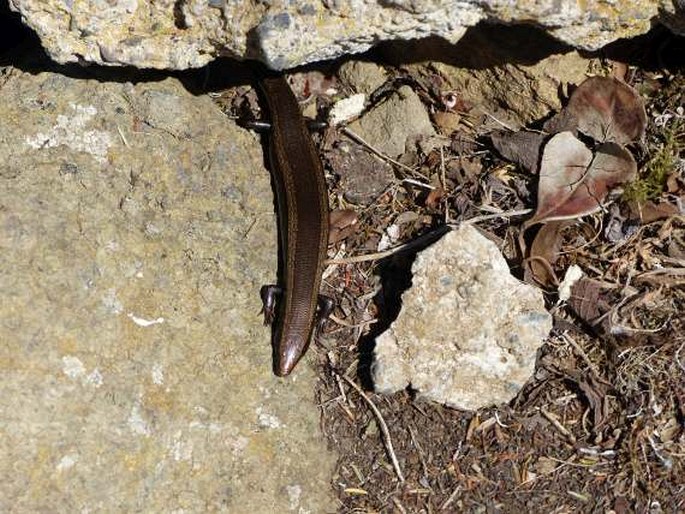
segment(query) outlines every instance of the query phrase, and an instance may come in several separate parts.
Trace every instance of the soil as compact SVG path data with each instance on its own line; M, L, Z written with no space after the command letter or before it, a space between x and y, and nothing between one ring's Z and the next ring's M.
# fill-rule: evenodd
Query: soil
M325 282L340 306L314 349L320 378L317 392L324 431L330 445L340 456L332 483L340 501L339 512L616 512L682 512L685 508L685 219L682 213L685 188L684 70L677 61L684 40L658 31L630 45L615 45L597 57L603 75L617 74L643 96L648 116L647 134L641 143L630 145L642 181L651 180L655 156L669 153L667 169L647 195L630 190L613 200L614 219L609 209L571 221L549 270L559 282L570 265L579 265L595 286L575 289L571 301L559 302L556 284L542 283L556 327L540 352L535 375L512 403L465 413L414 399L410 390L389 397L373 394L369 371L374 337L390 324L400 306L400 294L410 283L411 254L337 266ZM401 213L414 212L416 221L403 226L400 243L437 231L447 219L456 223L483 214L479 207L488 203L494 213L535 207L536 177L496 156L478 118L474 120L466 109L458 114L466 120L444 148L397 159L411 164L413 175L396 165L397 176L440 185L438 192L395 184L368 206L351 206L359 215L357 230L344 241L344 256L372 253L385 227ZM479 227L500 243L514 274L522 278L525 258L516 247L526 217L505 217L480 222ZM413 76L400 66L385 69L404 82L426 84L426 77ZM639 217L663 203L679 206L663 215ZM439 98L423 94L428 112L444 109ZM451 168L445 180L439 177L441 165L457 161L469 164ZM619 219L621 237L612 237L604 226ZM332 205L343 195L332 178ZM593 318L582 305L602 306ZM534 232L522 235L530 243Z

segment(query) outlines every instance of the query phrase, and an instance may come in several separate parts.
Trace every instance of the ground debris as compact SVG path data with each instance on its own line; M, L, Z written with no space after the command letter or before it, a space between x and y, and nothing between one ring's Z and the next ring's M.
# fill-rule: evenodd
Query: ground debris
M609 130L623 147L605 152L630 166L619 173L639 177L623 196L597 194L584 172L573 190L589 193L593 209L582 209L564 221L550 221L565 204L557 202L539 225L525 224L538 206L540 167L550 141L553 123L541 118L525 132L513 132L504 112L488 110L449 84L446 64L386 67L368 95L370 113L398 87L411 88L413 109L422 104L437 133L417 142L404 139L398 154L372 141L352 137L343 127L324 136L326 150L349 144L344 155L327 154L332 209L356 212L354 229L333 243L330 266L325 275L326 293L336 297L339 305L312 354L319 359L320 379L317 394L325 434L340 456L333 481L341 512L648 512L685 511L685 380L685 214L685 132L681 126L685 73L662 70L648 72L614 57L610 64L595 58L587 61L595 74L608 75L610 69L641 95L639 99L614 78L599 81L610 86L597 98L578 88L571 110L574 118L598 101L601 113L580 126L567 126L595 160ZM502 250L513 274L543 289L555 327L539 353L535 374L511 403L467 413L418 399L411 388L385 397L371 391L371 357L375 338L397 318L402 293L411 285L411 266L417 251L435 238L442 227L468 221ZM382 162L383 180L349 197L355 162L344 158L364 151L360 173L372 172ZM573 265L582 272L565 300L558 293L560 282ZM624 120L621 105L644 101ZM355 392L348 379L364 390L369 402ZM396 464L388 453L386 441L390 439Z

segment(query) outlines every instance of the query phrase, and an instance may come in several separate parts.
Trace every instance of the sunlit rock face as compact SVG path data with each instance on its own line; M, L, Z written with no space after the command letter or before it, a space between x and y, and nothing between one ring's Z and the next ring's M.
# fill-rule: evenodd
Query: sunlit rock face
M676 0L618 0L614 2L557 0L514 2L499 0L418 0L381 2L369 0L336 0L324 2L247 1L201 0L142 2L127 0L108 2L80 2L57 0L10 0L11 8L21 13L24 22L38 34L44 47L53 59L61 63L82 61L111 65L128 65L142 68L183 69L200 67L220 56L259 59L273 68L280 69L364 51L380 41L410 40L437 36L456 43L468 28L480 22L511 24L522 23L539 27L561 41L582 49L597 49L613 41L647 32L655 20L661 20L675 31L685 32L685 15Z

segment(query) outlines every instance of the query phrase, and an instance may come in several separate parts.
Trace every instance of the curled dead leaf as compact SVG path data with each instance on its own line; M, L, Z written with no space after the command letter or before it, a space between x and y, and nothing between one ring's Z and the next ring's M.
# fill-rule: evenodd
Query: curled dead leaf
M562 221L554 221L544 224L538 231L531 245L529 253L524 265L524 280L529 283L536 284L546 287L555 286L559 281L554 271L553 267L557 260L561 247L563 230L570 225L569 221L564 220Z
M331 211L329 215L329 244L334 244L344 239L350 235L356 230L358 222L358 217L356 212L351 209L337 209Z

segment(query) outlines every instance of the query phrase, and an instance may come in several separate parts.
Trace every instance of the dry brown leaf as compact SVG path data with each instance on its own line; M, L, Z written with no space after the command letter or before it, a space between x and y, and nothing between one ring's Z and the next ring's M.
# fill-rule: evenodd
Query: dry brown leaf
M499 131L491 134L491 140L496 150L506 159L518 164L527 171L531 173L536 174L538 170L538 164L542 145L546 135L538 132L521 131L517 132Z
M592 161L592 152L570 132L563 132L551 138L544 150L541 163L538 190L538 204L536 212L529 224L557 219L556 214L557 209L563 206L572 195L586 174L589 166Z
M429 208L435 209L439 207L442 200L446 192L441 187L437 187L430 191L427 196L425 201L425 205Z
M636 202L631 202L629 205L632 219L639 219L641 223L646 224L680 214L680 210L677 205L666 201L650 201L644 204L640 204Z
M593 325L596 320L607 312L610 307L602 299L603 292L607 289L606 284L597 280L585 277L583 277L572 286L572 295L568 302L569 307L575 312L578 317L590 325Z
M644 133L647 119L643 101L637 92L631 87L617 79L606 77L591 77L584 81L573 93L565 110L576 120L578 129L583 133L600 142L613 142L621 144L626 144L641 138Z
M605 143L599 147L594 157L589 149L569 132L563 132L554 136L545 147L542 159L538 189L538 206L535 214L528 224L546 221L577 218L597 211L611 189L634 178L637 172L637 166L630 152L615 143Z
M334 209L329 214L329 244L334 244L348 237L356 231L358 223L358 217L356 212L351 209Z
M459 128L459 124L461 120L461 116L457 113L446 111L438 111L433 114L433 119L438 129L441 134L449 136Z
M529 283L536 284L546 287L550 287L558 284L558 279L553 270L553 266L557 260L562 240L561 235L563 231L571 222L563 220L561 221L554 221L544 224L537 233L531 245L529 255L526 261L524 269L524 280Z

